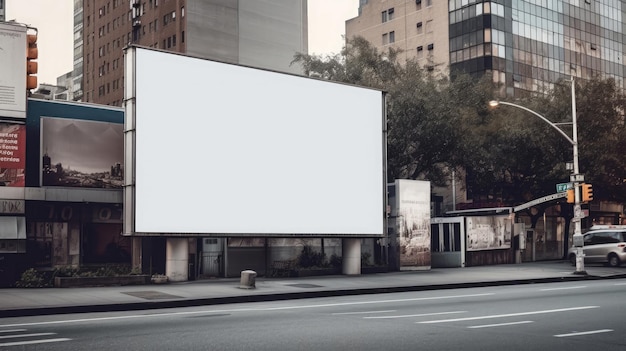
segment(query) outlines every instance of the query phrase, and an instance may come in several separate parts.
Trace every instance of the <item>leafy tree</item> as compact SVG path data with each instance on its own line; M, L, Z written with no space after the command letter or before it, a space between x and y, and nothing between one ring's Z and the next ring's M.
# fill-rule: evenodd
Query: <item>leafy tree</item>
M626 144L626 126L624 122L624 113L626 109L626 95L613 79L594 78L590 80L576 80L576 104L578 135L579 164L580 172L585 175L586 182L593 184L594 192L594 198L604 200L622 202L626 199L626 189L624 185L626 178L626 159L624 155ZM570 82L562 82L555 86L549 97L549 103L545 102L547 109L546 113L559 121L571 121L571 89Z

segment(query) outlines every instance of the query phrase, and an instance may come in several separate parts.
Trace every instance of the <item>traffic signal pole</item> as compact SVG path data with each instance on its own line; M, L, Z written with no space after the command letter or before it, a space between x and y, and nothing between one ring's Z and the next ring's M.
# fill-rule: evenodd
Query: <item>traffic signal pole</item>
M573 243L576 250L576 270L573 274L586 275L584 264L584 257L583 248L584 242L581 227L582 212L581 205L581 193L579 184L584 181L584 177L579 172L578 142L577 133L577 116L576 107L575 84L574 78L572 75L571 80L572 117L572 137L574 173L570 176L574 184L574 194L575 198L574 209L574 228Z

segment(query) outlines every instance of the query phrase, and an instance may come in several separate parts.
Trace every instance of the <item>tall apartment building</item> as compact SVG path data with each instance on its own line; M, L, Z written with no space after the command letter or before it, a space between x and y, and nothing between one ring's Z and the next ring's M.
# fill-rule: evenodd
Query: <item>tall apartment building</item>
M626 75L624 64L626 49L626 1L619 0L378 0L361 0L359 16L346 22L346 37L363 36L381 50L390 46L404 50L405 58L416 58L425 68L438 64L452 72L460 70L476 75L491 74L495 83L501 83L507 95L517 97L544 88L550 88L556 80L573 76L587 79L597 75L615 78L623 88Z
M82 73L81 90L74 94L82 96L82 101L121 106L123 97L123 48L130 43L193 55L199 57L292 73L301 73L300 67L290 64L296 52L308 53L307 26L307 0L75 0L75 75ZM176 74L176 67L163 67L163 74ZM163 89L180 89L184 87L163 87ZM78 32L82 26L82 37Z
M381 51L391 47L403 50L401 58L408 59L417 59L422 66L429 69L447 72L447 67L449 59L448 40L448 26L445 20L448 14L446 1L436 0L360 0L359 15L352 19L346 21L346 38L357 36L362 36Z

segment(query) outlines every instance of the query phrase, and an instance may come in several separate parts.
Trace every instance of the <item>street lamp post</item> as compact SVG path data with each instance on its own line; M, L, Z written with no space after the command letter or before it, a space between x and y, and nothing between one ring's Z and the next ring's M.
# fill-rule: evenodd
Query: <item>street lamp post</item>
M570 177L570 181L573 182L575 198L574 211L574 230L573 243L576 248L576 269L574 274L586 274L584 266L583 246L584 244L581 227L581 208L579 183L584 181L584 177L579 172L578 151L577 128L576 106L575 93L575 85L574 78L572 75L571 82L572 112L572 136L571 138L564 132L557 125L538 113L523 106L508 102L498 101L490 101L489 105L493 107L500 105L506 105L516 107L531 113L538 117L556 130L572 144L573 152L573 173Z

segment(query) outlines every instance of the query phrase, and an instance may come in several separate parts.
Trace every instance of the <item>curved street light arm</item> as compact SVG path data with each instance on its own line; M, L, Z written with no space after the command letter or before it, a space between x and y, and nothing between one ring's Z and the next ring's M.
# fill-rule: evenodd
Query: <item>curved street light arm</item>
M508 105L522 109L533 114L541 119L555 129L563 136L573 145L577 143L571 138L562 130L554 123L548 120L548 119L536 112L523 106L508 102L501 101L497 101L496 104Z

